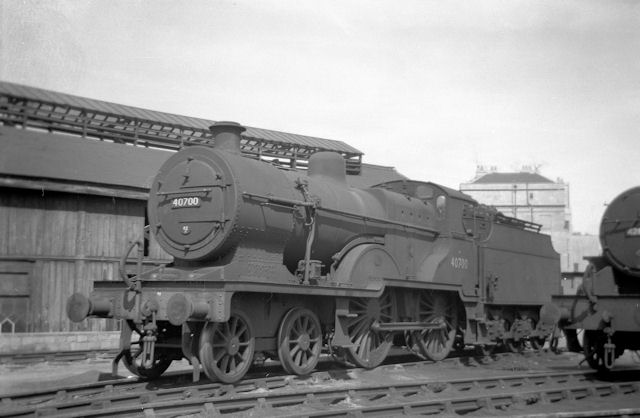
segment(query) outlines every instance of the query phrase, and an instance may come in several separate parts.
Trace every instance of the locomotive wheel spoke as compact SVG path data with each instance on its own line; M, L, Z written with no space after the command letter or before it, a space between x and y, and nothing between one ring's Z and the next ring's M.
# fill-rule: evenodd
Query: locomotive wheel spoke
M160 349L156 349L153 363L145 368L143 355L143 341L144 333L137 329L136 324L131 321L123 321L123 338L128 338L127 344L129 345L129 349L125 351L124 355L122 358L123 363L129 372L139 377L149 379L155 379L162 375L172 363L172 356L168 351Z
M458 318L457 311L453 297L441 292L435 292L423 291L419 296L418 311L417 315L420 322L425 322L440 325L440 328L414 332L414 339L418 347L420 353L427 358L434 361L440 361L447 357L451 351L456 334Z
M366 333L370 326L372 321L363 314L358 320L348 327L350 335L351 335L357 339L361 339Z
M217 380L227 383L233 383L242 379L252 364L255 346L255 342L248 317L240 311L232 311L231 316L227 322L223 323L208 322L201 332L199 355L205 374L212 380Z
M316 314L310 310L305 308L292 308L284 317L281 323L278 334L278 352L279 358L284 370L291 374L306 375L312 372L315 368L320 356L322 345L322 329L318 318Z
M367 368L372 368L376 367L382 363L386 357L392 345L391 335L383 332L377 332L371 329L371 325L376 321L380 323L389 322L393 321L392 301L390 293L386 292L378 299L353 298L349 302L350 313L358 315L351 320L347 328L348 336L355 347L349 347L346 351L347 356L351 362L360 367Z

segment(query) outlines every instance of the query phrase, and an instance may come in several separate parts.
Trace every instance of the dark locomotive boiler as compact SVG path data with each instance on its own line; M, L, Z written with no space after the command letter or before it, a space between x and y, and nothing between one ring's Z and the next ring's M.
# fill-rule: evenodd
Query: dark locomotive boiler
M373 368L382 363L393 344L404 346L433 361L444 359L453 348L471 344L486 350L501 344L518 351L526 342L539 347L550 334L554 324L540 318L540 307L549 302L550 289L557 287L560 276L559 259L547 235L539 233L539 225L505 216L457 191L431 183L415 181L394 181L361 190L347 185L344 160L338 153L318 152L310 158L307 172L284 170L269 163L240 155L241 125L221 121L211 127L216 145L187 147L167 159L152 184L148 206L149 228L163 248L175 258L172 264L131 276L122 271L122 282L96 281L91 296L73 295L68 302L68 316L78 322L89 316L123 319L120 358L131 372L150 379L163 373L173 360L186 358L193 364L195 375L202 368L208 377L226 382L239 381L252 364L275 358L288 373L304 375L313 371L322 353L333 353L360 367Z
M607 206L600 224L600 242L603 250L600 256L589 257L589 264L583 277L583 282L576 295L557 295L552 297L553 303L561 309L561 317L560 324L566 335L569 350L578 352L583 351L588 364L594 369L605 371L612 368L615 360L627 349L640 350L640 187L635 187L620 194ZM578 337L582 332L582 342Z

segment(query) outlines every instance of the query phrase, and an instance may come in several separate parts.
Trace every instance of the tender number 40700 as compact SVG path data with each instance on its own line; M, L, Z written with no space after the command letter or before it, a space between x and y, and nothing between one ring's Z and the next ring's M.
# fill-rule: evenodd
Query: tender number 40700
M469 262L468 259L461 257L452 257L451 260L451 264L453 268L460 269L468 269Z

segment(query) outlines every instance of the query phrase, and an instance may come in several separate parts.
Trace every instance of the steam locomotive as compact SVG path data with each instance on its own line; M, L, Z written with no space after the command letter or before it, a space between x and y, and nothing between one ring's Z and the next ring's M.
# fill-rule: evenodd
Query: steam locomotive
M241 124L220 121L211 127L215 146L188 146L170 157L155 176L148 203L149 228L163 248L174 257L174 263L130 276L122 268L122 281L95 281L92 295L73 294L66 303L69 319L81 321L88 317L122 319L121 351L114 361L114 372L120 359L133 374L151 379L160 376L174 360L185 358L193 365L195 380L201 368L209 378L229 383L241 380L251 365L275 358L288 373L302 375L312 372L322 353L333 353L360 367L373 368L381 364L394 344L410 348L422 356L438 362L453 350L470 344L486 351L501 344L518 351L527 343L539 347L552 332L555 322L539 312L560 280L559 257L539 225L506 216L460 192L428 182L401 180L360 189L347 185L344 159L337 153L319 151L310 158L307 172L283 170L269 163L240 155ZM140 243L132 243L126 256Z
M584 353L587 362L592 368L602 371L611 370L616 359L627 349L636 350L640 349L640 187L635 187L620 194L608 206L601 221L599 237L603 252L600 256L589 258L589 264L583 276L583 282L576 296L553 295L551 303L560 308L560 325L566 334L568 350ZM578 337L582 332L582 342Z

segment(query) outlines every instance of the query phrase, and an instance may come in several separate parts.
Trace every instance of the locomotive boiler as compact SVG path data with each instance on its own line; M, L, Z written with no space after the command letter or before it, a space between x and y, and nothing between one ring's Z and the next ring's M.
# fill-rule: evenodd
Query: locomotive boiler
M406 347L433 361L444 359L454 347L473 345L487 350L501 343L516 351L526 343L541 346L556 324L539 315L540 307L549 301L549 289L557 285L560 276L559 259L547 235L541 234L539 225L505 216L460 192L428 182L401 180L361 189L347 185L344 160L338 153L318 152L311 156L307 172L284 170L269 163L240 155L241 124L220 121L211 127L216 145L186 147L166 160L152 183L148 204L149 230L175 262L131 277L122 268L122 281L95 281L92 295L73 294L66 305L70 319L80 321L87 317L123 319L121 350L113 365L122 359L128 369L139 376L151 378L161 375L173 360L187 358L194 367L194 379L201 368L209 378L231 383L241 379L252 364L274 358L288 373L304 375L313 371L322 353L333 352L359 367L373 368L381 364L394 344Z
M611 369L616 359L627 349L636 350L640 349L640 187L635 187L620 194L609 204L602 217L599 235L602 251L601 255L588 258L589 264L583 276L583 281L576 295L553 295L552 302L561 309L560 325L564 330L570 351L583 352L588 363L592 368L603 371ZM577 336L582 332L582 342Z

